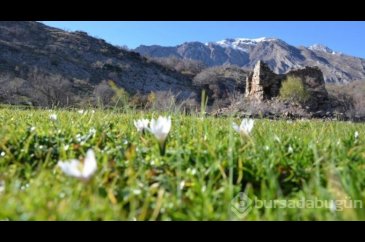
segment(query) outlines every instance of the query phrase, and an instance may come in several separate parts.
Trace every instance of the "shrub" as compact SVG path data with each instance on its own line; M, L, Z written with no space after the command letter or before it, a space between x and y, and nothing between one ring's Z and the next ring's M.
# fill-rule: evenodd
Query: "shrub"
M284 80L280 89L280 98L284 100L302 103L307 102L310 96L303 83L300 78L291 76L289 76Z
M116 107L120 107L127 108L129 104L129 96L128 92L123 89L122 87L118 87L114 82L110 80L108 83L111 88L114 92L114 96L112 98L112 102Z
M95 86L94 93L94 95L96 99L96 103L101 107L111 105L111 100L115 93L113 89L110 86L107 81L103 80L102 82Z
M152 92L149 93L147 97L146 109L147 108L153 108L155 104L156 100L157 96L156 98L156 93L152 91Z
M129 103L131 106L132 107L136 108L145 109L148 103L147 96L142 94L138 92L137 93L130 97Z
M345 104L347 104L347 109L351 109L349 108L352 107L352 111L357 115L364 116L365 114L365 81L363 80L361 81L355 81L345 84L326 84L326 90L327 88L329 94L337 100Z

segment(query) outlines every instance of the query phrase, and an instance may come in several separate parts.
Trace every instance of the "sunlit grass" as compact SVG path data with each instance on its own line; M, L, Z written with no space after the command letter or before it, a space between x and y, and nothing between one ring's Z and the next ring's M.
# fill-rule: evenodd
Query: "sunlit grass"
M296 121L291 122L283 121L256 120L249 138L243 139L232 127L232 122L240 123L241 120L230 118L197 117L168 114L160 115L171 115L172 125L166 145L166 154L161 156L158 143L153 135L147 131L143 136L134 125L134 121L143 118L156 118L161 114L140 112L120 113L113 111L87 110L83 112L59 110L30 110L0 109L0 220L241 220L365 220L365 208L349 208L338 211L328 208L253 208L245 217L239 217L230 211L232 198L244 191L250 199L273 200L304 199L335 200L360 200L365 203L365 125L346 122ZM93 178L86 183L65 175L57 166L58 160L83 159L88 149L94 150L98 164L98 168ZM50 114L57 114L57 119L50 120ZM358 138L354 137L358 130Z

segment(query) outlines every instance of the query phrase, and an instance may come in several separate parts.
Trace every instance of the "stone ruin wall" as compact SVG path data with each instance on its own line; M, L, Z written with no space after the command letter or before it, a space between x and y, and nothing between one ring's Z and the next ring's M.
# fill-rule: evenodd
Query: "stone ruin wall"
M261 61L258 61L253 70L246 78L246 88L245 95L246 97L262 101L269 100L278 96L280 89L282 81L286 79L289 76L299 77L302 81L305 87L310 94L310 98L307 104L313 109L317 109L324 105L327 105L329 99L324 80L323 75L321 71L318 67L306 67L303 69L293 70L285 74L275 74L268 66L268 65Z

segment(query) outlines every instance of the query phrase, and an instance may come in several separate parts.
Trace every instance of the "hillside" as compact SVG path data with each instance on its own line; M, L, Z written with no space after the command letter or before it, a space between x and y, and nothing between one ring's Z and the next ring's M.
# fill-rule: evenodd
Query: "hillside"
M166 92L170 91L179 98L186 99L191 96L196 96L191 79L177 72L150 61L136 53L121 49L109 44L103 40L92 37L83 32L69 32L59 29L50 27L38 22L10 21L12 22L1 21L0 26L0 102L14 104L29 104L39 106L49 106L56 105L65 106L80 102L87 103L96 103L111 94L107 82L111 80L131 94L138 93L144 94L152 91L157 92Z

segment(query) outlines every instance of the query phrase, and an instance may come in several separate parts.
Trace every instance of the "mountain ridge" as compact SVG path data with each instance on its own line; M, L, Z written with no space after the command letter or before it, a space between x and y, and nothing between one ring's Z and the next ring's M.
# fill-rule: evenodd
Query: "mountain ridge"
M167 57L172 56L183 59L190 59L202 62L210 67L230 64L245 68L251 69L259 59L266 62L275 73L280 74L286 73L293 69L302 68L306 66L318 66L323 72L326 82L335 83L347 83L352 81L365 79L365 59L348 55L341 52L334 51L328 47L321 44L315 44L308 47L303 46L295 47L278 38L270 37L255 38L257 39L241 38L230 38L214 42L201 43L196 41L183 43L174 47L165 47L157 45L150 46L142 45L133 50L145 56L158 57Z

